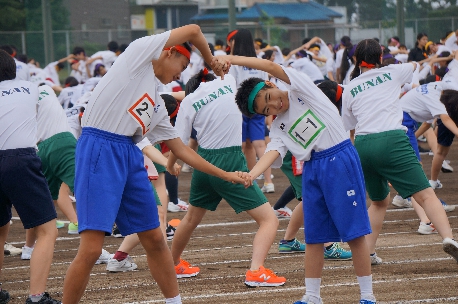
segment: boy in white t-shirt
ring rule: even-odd
[[[227,63],[212,57],[206,39],[197,25],[188,25],[157,35],[147,36],[136,40],[120,55],[107,73],[96,86],[82,118],[82,134],[78,141],[76,152],[75,194],[78,200],[77,209],[81,239],[79,250],[68,270],[64,282],[63,302],[70,304],[79,302],[87,285],[92,267],[100,254],[105,234],[111,234],[114,221],[123,235],[137,233],[146,252],[150,270],[166,299],[166,303],[181,303],[174,267],[171,255],[159,226],[158,213],[153,192],[148,180],[146,171],[143,165],[143,155],[135,144],[146,137],[153,143],[164,141],[175,154],[187,163],[200,170],[232,182],[245,183],[242,172],[228,173],[207,163],[192,150],[184,145],[171,125],[164,104],[157,90],[159,82],[168,83],[178,78],[189,63],[190,53],[190,46],[182,43],[188,40],[200,50],[206,62],[210,63],[216,72],[222,74],[228,70]]]
[[[255,78],[251,78],[243,82],[236,95],[236,101],[241,111],[246,115],[260,114],[265,115],[278,115],[272,124],[270,135],[271,139],[264,154],[250,173],[252,181],[270,165],[279,166],[288,149],[298,160],[304,161],[302,181],[304,220],[304,229],[306,240],[305,270],[306,294],[297,304],[321,303],[320,288],[322,270],[324,263],[323,244],[327,242],[348,242],[352,251],[354,265],[361,291],[361,303],[368,304],[376,303],[372,290],[372,280],[369,253],[365,239],[365,235],[372,233],[367,212],[364,182],[359,158],[344,129],[338,110],[312,81],[309,77],[293,69],[282,67],[269,61],[237,56],[224,56],[232,64],[241,65],[263,70],[285,82],[289,91],[278,90],[272,83]]]

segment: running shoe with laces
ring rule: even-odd
[[[56,220],[56,228],[59,229],[64,227],[65,225],[66,224],[62,221]]]
[[[27,299],[25,303],[28,304],[36,304],[34,303],[43,304],[61,304],[61,301],[56,300],[51,298],[49,294],[50,293],[45,292],[41,299],[37,302],[32,302],[31,298],[30,297],[28,298]]]
[[[0,290],[0,304],[5,304],[9,302],[11,298],[10,297],[9,293],[5,290],[1,289],[3,290]],[[1,282],[0,284],[1,286]]]
[[[453,167],[451,167],[448,160],[444,160],[442,164],[441,171],[444,173],[449,173],[453,172]]]
[[[193,171],[193,167],[192,167],[189,165],[185,163],[184,163],[181,169],[181,172],[189,173]]]
[[[4,246],[4,255],[8,255],[13,256],[20,255],[22,253],[22,249],[16,247],[8,243],[5,243]]]
[[[383,263],[383,260],[379,257],[378,257],[376,253],[372,254],[370,256],[371,265],[379,265]]]
[[[455,210],[455,206],[451,205],[449,205],[444,201],[441,199],[439,199],[445,211],[446,212],[450,212]]]
[[[68,228],[68,234],[69,234],[73,235],[78,234],[78,223],[69,223]]]
[[[311,298],[307,295],[304,295],[302,299],[299,301],[294,302],[294,304],[321,304],[323,303],[320,297],[319,301],[314,300],[310,299]]]
[[[264,267],[260,266],[259,270],[255,271],[248,270],[246,273],[245,284],[249,287],[268,287],[281,286],[285,284],[286,278],[278,276],[271,270]]]
[[[124,238],[124,237],[121,233],[119,229],[116,224],[113,227],[112,232],[112,236],[116,238]]]
[[[305,252],[306,245],[302,243],[295,238],[293,241],[289,242],[285,240],[281,240],[279,244],[279,254],[290,253]]]
[[[178,197],[178,201],[177,205],[181,210],[179,211],[188,211],[189,206],[188,203],[187,203],[179,198]]]
[[[327,260],[348,260],[352,259],[352,255],[351,251],[348,251],[341,247],[339,243],[335,242],[336,243],[333,243],[331,248],[328,251],[325,247],[324,250],[324,258]]]
[[[448,254],[452,256],[456,261],[458,264],[458,243],[453,239],[448,238],[444,238],[443,243],[443,250]]]
[[[192,265],[188,262],[184,260],[180,259],[180,263],[177,265],[175,267],[177,278],[187,278],[197,276],[198,273],[199,275],[200,269],[201,268],[194,266],[190,266]]]
[[[34,249],[35,248],[31,247],[24,246],[23,248],[22,246],[22,250],[21,259],[24,260],[30,260]]]
[[[111,258],[109,260],[106,267],[106,270],[110,272],[121,272],[132,271],[136,269],[137,269],[137,264],[135,264],[130,256],[128,255],[125,259],[121,261]]]
[[[431,223],[425,223],[421,222],[417,231],[419,233],[423,235],[429,235],[435,233],[437,233],[437,231],[433,224]]]
[[[168,240],[173,240],[174,235],[176,230],[176,228],[168,224],[166,228],[167,241]]]
[[[107,250],[103,249],[102,248],[102,252],[98,259],[95,263],[95,265],[104,264],[108,264],[109,260],[113,257],[112,256]]]
[[[286,207],[282,208],[276,209],[273,209],[277,218],[290,218],[292,214],[292,210],[290,208]]]
[[[409,197],[405,199],[404,199],[399,195],[395,195],[395,196],[393,199],[392,204],[397,207],[402,208],[412,208],[411,198]]]
[[[174,213],[179,212],[183,212],[186,210],[182,210],[178,205],[179,204],[174,204],[173,202],[169,202],[167,206],[167,211],[170,212]]]
[[[429,180],[430,185],[434,191],[436,189],[441,189],[443,186],[440,181],[440,180],[435,181],[431,180]]]
[[[275,192],[275,188],[273,183],[264,183],[263,187],[261,189],[262,192],[265,193],[273,193]]]

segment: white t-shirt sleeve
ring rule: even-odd
[[[393,65],[397,68],[396,75],[398,77],[399,81],[399,83],[403,83],[403,84],[412,82],[414,70],[414,65],[413,67],[412,63],[405,63],[407,64],[403,64]],[[418,64],[417,67],[416,69],[418,69]]]
[[[452,50],[458,50],[458,44],[456,43],[457,41],[457,37],[455,33],[451,33],[447,40],[444,42],[445,46]]]
[[[150,141],[149,141],[147,137],[144,138],[138,143],[135,145],[141,150],[142,150],[146,147],[152,145]]]
[[[266,149],[265,152],[266,153],[270,151],[276,151],[280,153],[280,155],[274,162],[271,166],[271,167],[276,168],[280,168],[282,164],[284,158],[288,150],[286,146],[284,144],[279,136],[274,133],[278,132],[275,130],[278,128],[276,128],[270,132],[271,140],[268,144]]]
[[[329,74],[329,72],[333,72],[334,71],[334,67],[335,63],[333,57],[329,57],[326,62],[326,70]]]
[[[348,101],[344,98],[342,98],[342,108],[341,112],[343,124],[346,131],[352,130],[356,128],[357,122],[357,120],[350,109],[347,103]]]

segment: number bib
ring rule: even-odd
[[[148,132],[150,127],[155,104],[152,98],[146,93],[142,97],[133,104],[127,111],[132,117],[142,128],[142,135],[144,135]]]
[[[309,109],[298,119],[297,119],[289,130],[288,133],[292,140],[299,144],[305,149],[314,141],[321,131],[325,130],[325,125],[321,122],[315,114]]]

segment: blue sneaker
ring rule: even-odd
[[[319,302],[313,301],[310,299],[309,300],[309,296],[306,295],[299,301],[294,302],[294,304],[323,304],[323,303],[320,297]]]
[[[279,244],[279,253],[288,253],[305,252],[305,249],[306,245],[302,243],[295,238],[293,241],[289,242],[288,242],[285,240],[281,240]]]
[[[65,223],[61,221],[57,220],[56,221],[56,225],[57,229],[63,228],[65,225]]]
[[[450,212],[455,210],[455,206],[451,205],[449,205],[446,203],[441,199],[439,199],[445,211],[446,212]]]
[[[360,300],[359,304],[376,304],[376,301],[366,300]]]
[[[339,244],[340,243],[333,243],[332,247],[328,250],[324,249],[324,258],[328,260],[349,260],[353,257],[351,251],[348,251],[342,248]]]

